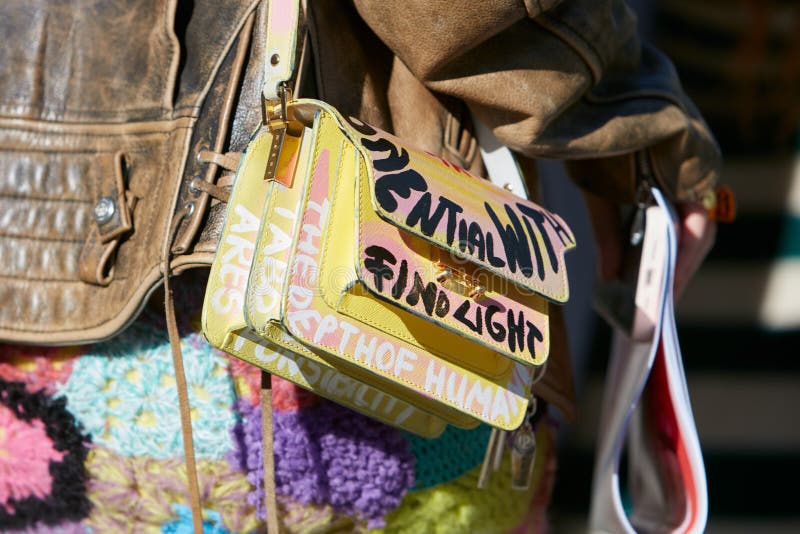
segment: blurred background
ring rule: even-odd
[[[679,333],[696,422],[704,452],[709,488],[709,533],[800,533],[800,509],[793,486],[800,472],[800,286],[800,3],[793,1],[729,0],[653,0],[631,2],[639,17],[642,35],[672,58],[684,86],[714,131],[725,156],[723,181],[734,189],[738,203],[738,219],[732,224],[720,225],[715,247],[678,306]],[[610,333],[589,309],[588,299],[595,274],[584,267],[593,260],[591,247],[586,247],[570,260],[581,267],[579,276],[572,280],[574,301],[566,316],[572,332],[591,333],[571,336],[581,413],[579,423],[564,429],[552,520],[558,532],[584,532],[588,506],[595,441]],[[562,195],[559,165],[543,163],[544,193],[556,210],[582,211],[580,197]],[[585,219],[578,224],[578,242],[589,243],[593,237]]]

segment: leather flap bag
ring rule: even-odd
[[[549,354],[548,299],[560,303],[568,298],[564,253],[576,244],[564,220],[533,204],[355,119],[345,119],[331,106],[318,100],[293,100],[288,84],[295,71],[299,3],[287,0],[270,4],[266,47],[271,55],[265,69],[263,124],[254,134],[239,167],[221,245],[212,268],[204,306],[203,328],[211,343],[267,370],[331,398],[337,395],[308,376],[324,368],[340,374],[435,416],[407,415],[401,422],[425,435],[442,429],[441,420],[469,429],[482,421],[503,429],[515,429],[525,421],[534,375]],[[362,411],[376,411],[367,403],[340,396],[339,400]]]
[[[234,186],[234,199],[242,187],[262,187],[262,193],[243,196],[255,204],[247,214],[233,203],[221,246],[215,262],[206,294],[204,328],[211,342],[261,367],[329,397],[331,393],[301,377],[303,364],[287,365],[279,359],[322,361],[340,372],[460,427],[471,427],[482,421],[503,429],[516,429],[524,420],[534,374],[546,360],[549,348],[548,300],[564,301],[568,295],[564,253],[575,245],[574,236],[561,218],[528,201],[354,119],[346,120],[330,105],[314,100],[298,100],[287,103],[288,123],[278,148],[271,143],[275,133],[265,126],[256,134],[247,149]],[[237,252],[235,244],[245,242],[243,238],[230,239],[228,232],[257,229],[255,213],[260,213],[257,243],[250,238],[246,253]],[[280,358],[256,347],[260,339],[284,351]],[[220,323],[220,311],[229,307],[235,319]],[[275,170],[269,184],[263,180],[271,164]],[[246,268],[247,290],[241,293]]]
[[[420,410],[393,395],[369,384],[369,374],[357,371],[345,373],[324,354],[300,343],[289,336],[279,320],[280,301],[290,259],[292,237],[295,233],[303,191],[301,187],[288,188],[279,181],[265,181],[264,177],[272,136],[268,128],[259,128],[243,156],[228,206],[229,213],[223,228],[216,260],[212,265],[203,309],[202,324],[205,335],[210,343],[273,374],[283,377],[322,396],[377,419],[422,436],[435,437],[445,429],[444,421]],[[289,137],[282,153],[287,157],[300,138]],[[298,159],[296,155],[288,160],[299,163],[295,172],[301,175],[308,158]],[[245,319],[246,315],[259,318],[261,326],[257,329],[249,327]],[[278,176],[286,176],[287,166],[281,163]]]

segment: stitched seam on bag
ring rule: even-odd
[[[349,357],[341,354],[336,348],[328,345],[321,341],[319,342],[310,342],[310,344],[322,347],[332,354],[353,364],[362,369],[368,369],[375,374],[392,382],[404,383],[408,387],[416,394],[423,395],[421,392],[438,399],[443,404],[459,413],[467,412],[473,414],[475,418],[481,421],[493,421],[497,422],[497,418],[484,417],[481,413],[473,410],[467,407],[461,407],[445,397],[438,395],[435,391],[430,391],[404,378],[385,372],[373,365],[361,364],[355,361]],[[303,205],[307,207],[314,181],[312,181],[308,187],[304,195]],[[316,139],[313,162],[318,161],[320,146],[320,141],[321,135]],[[306,209],[301,220],[301,227],[306,222],[310,212]],[[324,112],[322,113],[338,128],[338,122],[330,118],[328,113]],[[295,256],[292,263],[292,273],[297,268],[297,260]],[[481,376],[480,380],[496,386],[496,383]],[[498,388],[507,391],[516,397],[517,394],[501,386],[497,385]],[[511,420],[511,414],[509,414],[509,420]],[[326,179],[330,180],[330,175]],[[494,390],[492,393],[497,394]]]
[[[260,228],[265,226],[271,218],[275,210],[275,205],[277,202],[277,193],[273,192],[272,188],[277,187],[272,183],[270,187],[267,191],[268,198],[266,208],[259,226]],[[250,267],[252,272],[253,266],[258,267],[260,271],[265,264],[266,257],[258,251],[264,249],[261,245],[261,240],[263,233],[259,232],[254,245],[254,253],[259,261],[254,265]],[[247,305],[248,316],[253,317],[257,312],[255,305],[254,299],[250,297],[251,292],[249,285],[253,275],[248,274],[248,287],[246,287],[245,301]],[[264,326],[259,328],[251,328],[259,335],[265,332],[273,318],[269,317]],[[281,289],[273,285],[271,289],[277,289],[278,293]]]
[[[279,330],[278,334],[282,332],[292,336],[291,332],[289,332],[279,323],[271,318],[267,325],[263,331],[255,331],[254,329],[248,328],[260,337],[266,337],[268,342],[278,346],[280,348],[291,352],[301,357],[314,361],[302,354],[302,351],[310,351],[309,348],[299,343],[290,337],[286,338],[276,335],[271,330],[275,329]]]
[[[322,265],[326,264],[325,258],[328,258],[328,251],[334,227],[332,219],[328,224],[327,232],[325,233],[322,248],[322,253],[320,257],[320,265],[319,272],[320,278],[318,284],[321,289],[324,282],[321,281],[326,277],[321,276],[323,271]],[[344,158],[343,156],[346,144],[344,138],[340,143],[338,163],[336,177],[339,182],[338,177],[342,175],[342,167],[344,164]],[[343,188],[338,182],[334,191],[334,196],[331,203],[331,215],[333,214],[334,208]],[[330,302],[326,297],[325,291],[320,291],[321,298],[327,306],[338,313],[340,313],[335,304]]]

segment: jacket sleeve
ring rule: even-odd
[[[465,0],[407,0],[399,3],[380,0],[354,0],[361,17],[417,78],[433,91],[463,100],[477,117],[492,128],[499,139],[513,149],[530,157],[565,159],[578,184],[597,193],[620,200],[632,197],[635,185],[634,153],[646,148],[654,175],[670,195],[679,200],[696,200],[717,182],[721,163],[720,152],[709,129],[682,89],[673,66],[659,51],[641,44],[636,34],[635,17],[622,0],[500,0],[488,3]]]

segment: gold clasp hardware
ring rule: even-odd
[[[454,269],[440,262],[435,263],[436,272],[435,277],[438,282],[450,290],[469,297],[474,300],[480,300],[484,296],[486,289],[476,278],[462,271]]]
[[[264,177],[265,180],[275,180],[277,168],[287,131],[291,134],[296,134],[293,124],[293,115],[292,110],[288,104],[292,98],[292,90],[283,82],[278,88],[278,98],[272,99],[262,98],[262,121],[272,134],[272,141]]]
[[[266,98],[262,97],[262,123],[272,129],[285,129],[293,118],[291,110],[288,105],[292,98],[292,90],[284,83],[279,84],[277,92],[278,98]]]

